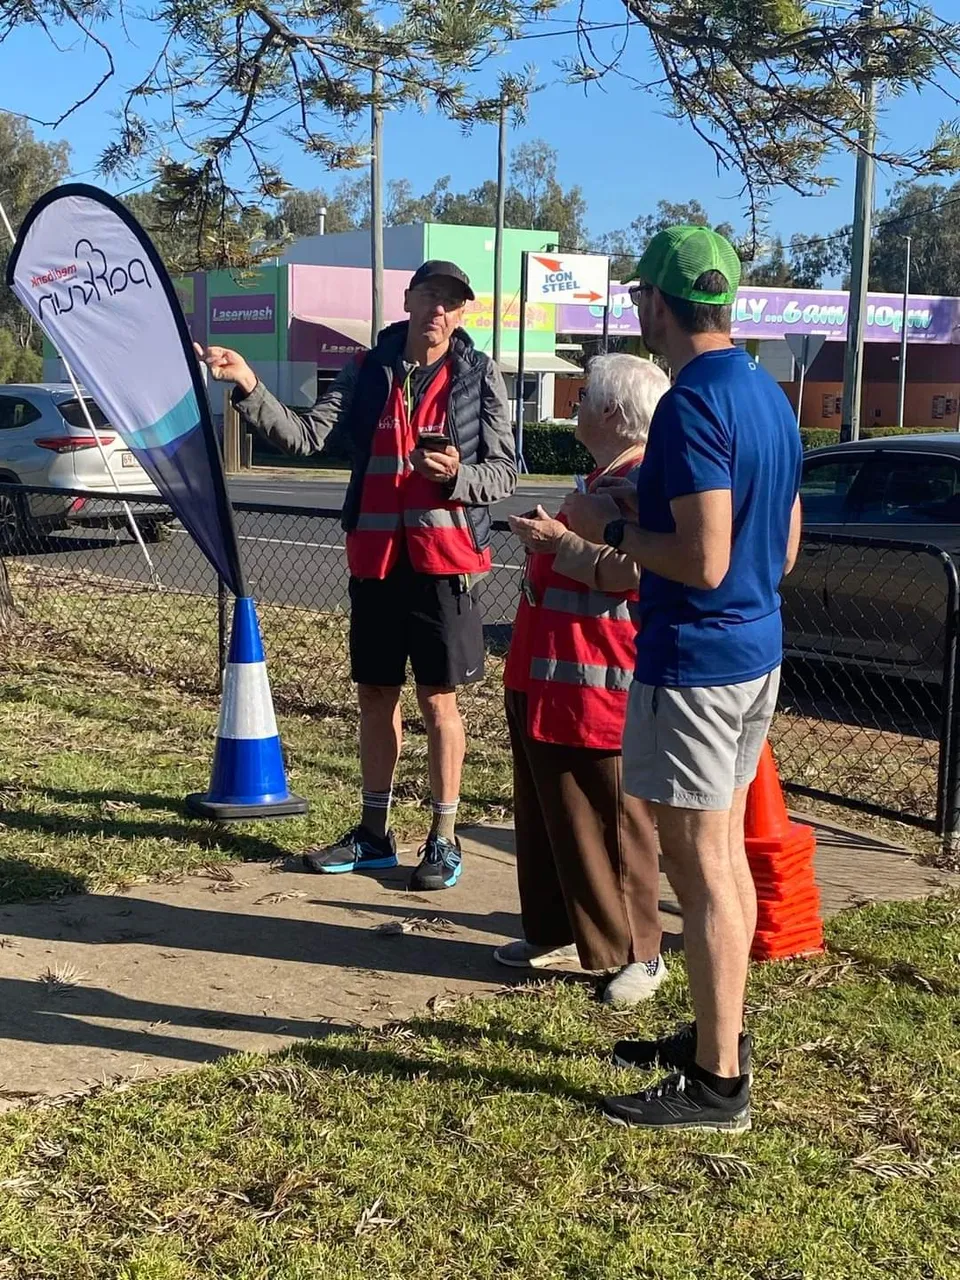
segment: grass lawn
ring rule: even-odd
[[[606,1126],[594,1107],[599,1092],[630,1089],[637,1079],[604,1061],[613,1037],[638,1025],[636,1018],[609,1014],[575,982],[535,986],[489,1001],[469,1001],[410,1024],[305,1044],[277,1058],[242,1057],[161,1083],[128,1087],[0,1118],[0,1276],[17,1280],[405,1280],[416,1275],[444,1280],[871,1280],[952,1280],[960,1274],[960,1129],[955,1094],[960,1055],[960,897],[854,911],[832,923],[826,957],[755,969],[749,1007],[757,1043],[754,1130],[738,1139],[716,1135],[644,1136]],[[683,965],[675,961],[665,993],[638,1020],[644,1031],[668,1027],[685,1006]]]
[[[177,722],[174,696],[187,694],[192,711],[216,706],[217,605],[211,598],[174,592],[157,593],[136,584],[12,561],[9,570],[27,631],[17,651],[55,656],[80,669],[115,670],[108,687],[137,692],[131,677],[144,679],[149,693],[169,705],[168,721]],[[332,825],[340,828],[352,819],[356,717],[354,692],[349,680],[345,615],[262,603],[259,608],[274,695],[294,769],[318,754],[327,758],[323,767],[300,780],[305,788],[320,780],[320,792],[306,792],[324,810],[328,795],[341,815]],[[853,707],[847,723],[828,714],[819,719],[811,703],[816,686],[798,701],[786,681],[780,710],[770,734],[784,780],[830,792],[839,786],[850,797],[929,817],[936,809],[938,746],[935,737],[878,730]],[[470,750],[464,793],[464,819],[503,818],[509,804],[511,781],[502,706],[502,658],[489,656],[487,680],[465,691],[461,699]],[[427,798],[425,745],[414,700],[408,692],[404,706],[410,735],[399,778],[399,798],[414,807],[399,814],[405,835],[418,834],[416,805]],[[884,834],[934,852],[937,841],[911,829],[889,825]],[[201,734],[198,759],[208,750]],[[198,776],[189,784],[195,789],[206,783]],[[129,752],[137,755],[140,746],[133,740]],[[331,773],[340,785],[327,786]]]
[[[92,656],[76,656],[67,644],[58,653],[47,637],[6,651],[0,681],[0,903],[119,885],[224,859],[271,858],[331,839],[355,820],[359,786],[354,717],[331,705],[312,714],[280,716],[290,787],[310,798],[311,810],[306,818],[223,827],[184,817],[179,804],[188,792],[207,789],[217,715],[215,699],[191,694],[190,633],[159,637],[153,652],[154,674],[125,672],[102,665]],[[462,813],[465,821],[504,817],[509,800],[509,771],[505,746],[473,735],[465,768]],[[412,723],[398,778],[395,826],[401,839],[421,840],[429,824],[425,737]],[[174,663],[180,647],[186,655],[179,674],[185,689],[172,684],[162,662]]]

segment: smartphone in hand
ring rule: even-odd
[[[451,445],[453,440],[445,433],[431,432],[421,432],[418,437],[417,447],[424,450],[442,450]]]

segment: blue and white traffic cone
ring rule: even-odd
[[[228,660],[224,676],[221,709],[209,792],[186,797],[186,808],[196,816],[220,821],[285,817],[306,813],[307,802],[287,789],[282,753],[254,602],[251,597],[238,597],[235,603]]]

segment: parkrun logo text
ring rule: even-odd
[[[78,303],[85,307],[122,293],[132,286],[153,287],[144,261],[138,256],[121,265],[111,265],[104,252],[85,238],[75,244],[74,255],[80,261],[31,277],[31,287],[36,288],[65,280],[71,280],[66,291],[48,292],[38,298],[39,320],[43,320],[45,307],[57,316],[69,313]]]

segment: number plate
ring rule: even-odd
[[[123,451],[121,454],[121,466],[124,468],[128,468],[137,466],[137,460],[131,451]]]

